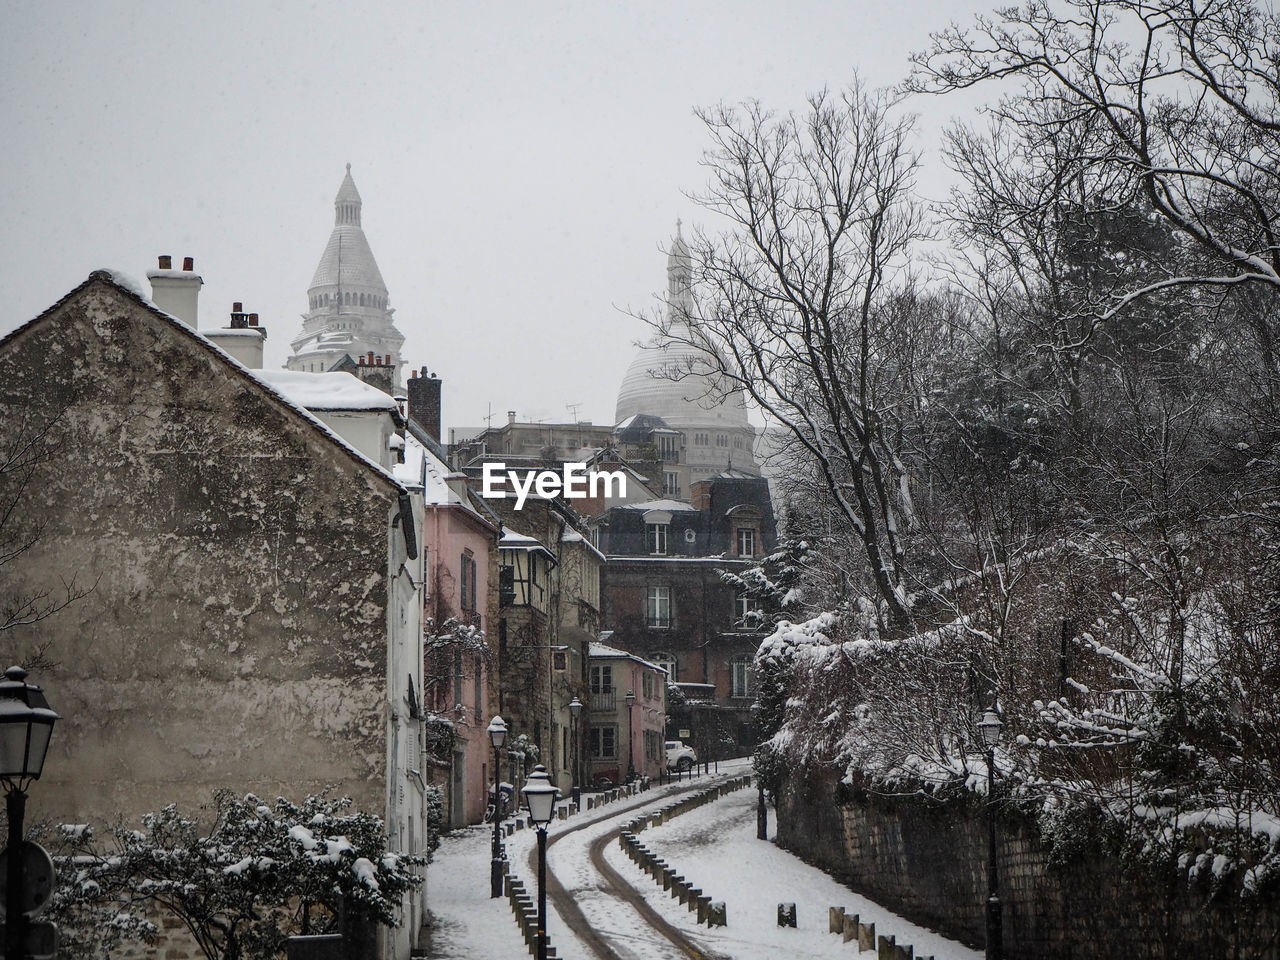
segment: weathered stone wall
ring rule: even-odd
[[[386,803],[387,550],[395,488],[195,338],[104,280],[92,281],[40,320],[7,339],[0,351],[0,438],[7,443],[47,426],[47,456],[19,492],[21,521],[37,538],[2,584],[10,596],[73,582],[87,593],[55,616],[11,634],[6,660],[27,660],[40,649],[52,664],[32,673],[63,717],[55,732],[45,775],[32,791],[34,816],[74,821],[130,817],[173,801],[189,809],[208,801],[214,787],[296,798],[329,785],[382,816]]]
[[[997,856],[1004,913],[1004,955],[1022,960],[1066,960],[1248,958],[1275,960],[1280,957],[1280,904],[1243,903],[1231,892],[1217,902],[1173,876],[1162,881],[1121,869],[1117,863],[1090,854],[1053,868],[1032,824],[1004,816],[999,822]],[[984,904],[987,893],[988,827],[982,811],[923,801],[838,794],[835,771],[791,779],[779,798],[777,842],[894,911],[975,947],[984,943]]]

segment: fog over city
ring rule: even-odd
[[[205,283],[200,300],[201,326],[222,322],[236,300],[268,327],[267,366],[282,365],[307,307],[307,287],[333,225],[333,201],[348,162],[364,202],[363,226],[388,288],[407,368],[424,367],[444,378],[444,427],[484,425],[486,416],[612,423],[618,386],[645,328],[625,311],[651,309],[666,283],[664,250],[676,226],[715,228],[714,219],[685,197],[706,181],[699,159],[710,142],[694,108],[755,98],[780,111],[801,108],[808,93],[847,85],[857,71],[868,86],[896,84],[908,73],[907,54],[927,45],[929,31],[987,8],[987,3],[914,0],[890,5],[811,0],[794,4],[379,4],[228,3],[191,9],[152,3],[6,5],[3,55],[6,95],[0,107],[7,138],[0,272],[7,303],[0,333],[37,315],[100,266],[142,278],[160,254],[192,258]],[[947,177],[932,147],[942,126],[974,101],[919,97],[925,193],[944,194]]]

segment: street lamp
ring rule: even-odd
[[[553,815],[558,790],[550,781],[545,766],[539,764],[529,776],[522,790],[530,818],[537,830],[538,842],[538,887],[539,893],[538,916],[538,945],[537,960],[547,960],[546,911],[546,832]]]
[[[995,747],[1000,744],[1002,725],[994,701],[992,707],[986,710],[982,721],[977,724],[982,742],[986,749],[986,760],[988,776],[988,818],[989,834],[988,897],[986,903],[986,960],[1002,960],[1002,907],[998,893],[997,857],[995,810]]]
[[[634,690],[628,690],[625,699],[628,710],[628,782],[634,778],[634,708],[636,701]]]
[[[54,724],[60,717],[49,706],[41,687],[24,682],[27,674],[23,668],[14,666],[7,669],[0,684],[0,776],[5,788],[8,822],[5,957],[22,957],[27,923],[22,908],[23,843],[26,787],[41,775]]]
[[[502,796],[500,770],[500,749],[505,741],[507,732],[506,724],[500,716],[495,715],[486,729],[494,751],[493,836],[491,858],[491,899],[502,896],[502,846],[500,837]]]
[[[575,695],[568,705],[571,716],[572,766],[572,796],[575,806],[580,806],[580,762],[579,737],[579,719],[583,705],[579,698]]]

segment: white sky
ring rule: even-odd
[[[390,292],[409,367],[426,367],[444,378],[444,426],[474,426],[514,408],[522,419],[572,420],[571,403],[581,419],[612,423],[618,386],[644,328],[623,311],[650,308],[665,285],[665,247],[677,220],[713,225],[684,195],[705,181],[698,160],[708,141],[692,108],[753,97],[781,110],[801,107],[806,93],[845,84],[856,70],[872,85],[896,83],[907,73],[907,54],[926,45],[929,31],[996,5],[973,0],[664,2],[441,2],[344,4],[277,2],[197,4],[103,2],[29,3],[0,0],[0,106],[7,187],[0,202],[0,334],[40,313],[98,267],[114,267],[141,279],[160,253],[194,257],[202,277],[201,326],[220,326],[236,299],[268,326],[267,366],[281,365],[299,328],[309,283],[333,224],[333,200],[348,161],[364,202],[363,225]],[[934,98],[918,103],[926,154],[948,117],[972,111],[966,101]],[[945,190],[937,164],[927,159],[929,192]]]

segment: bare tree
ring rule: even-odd
[[[900,456],[903,384],[902,347],[910,335],[910,318],[896,295],[910,284],[906,272],[913,242],[925,235],[924,215],[911,196],[917,160],[909,144],[913,121],[895,113],[896,102],[885,94],[866,92],[856,83],[845,92],[813,95],[804,114],[774,115],[756,102],[699,111],[713,144],[703,158],[711,180],[696,202],[729,221],[724,233],[696,235],[691,254],[693,296],[677,299],[663,320],[653,321],[667,342],[695,347],[697,360],[666,373],[670,376],[702,375],[719,392],[745,391],[811,460],[836,512],[854,533],[870,581],[889,621],[903,628],[912,621],[904,533],[914,517],[907,469]]]
[[[1175,286],[1260,284],[1280,285],[1280,19],[1246,0],[1035,0],[1023,7],[1002,9],[994,18],[979,17],[971,30],[954,26],[935,35],[932,48],[915,56],[910,90],[941,92],[1008,77],[1022,80],[1022,87],[994,110],[1038,124],[1041,137],[1051,138],[1066,128],[1087,126],[1092,137],[1076,163],[1103,176],[1132,178],[1153,210],[1208,255],[1193,270],[1178,269],[1118,291],[1095,312],[1069,349],[1084,342],[1137,299]],[[1031,104],[1042,105],[1039,118]]]

